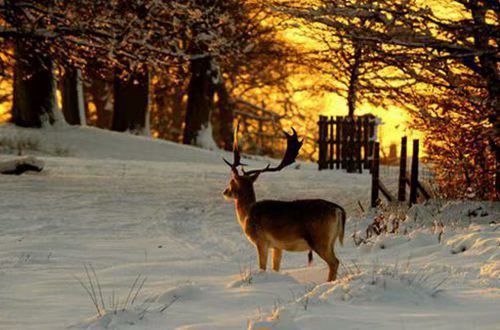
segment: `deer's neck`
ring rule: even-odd
[[[239,198],[235,200],[235,206],[238,220],[241,226],[243,227],[246,220],[249,214],[251,208],[256,201],[255,193],[252,190],[252,193],[247,196]]]

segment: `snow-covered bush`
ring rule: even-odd
[[[71,155],[71,149],[65,145],[64,141],[60,138],[58,136],[60,130],[64,129],[57,126],[53,126],[47,127],[41,130],[24,130],[22,131],[9,124],[4,124],[2,131],[0,133],[0,153],[22,155],[40,155],[63,156],[67,156]],[[46,137],[46,133],[49,131],[56,136],[56,141],[47,142]]]
[[[397,263],[393,265],[373,265],[372,269],[366,268],[361,272],[350,276],[345,277],[332,283],[326,283],[319,285],[310,292],[298,300],[302,301],[307,298],[311,304],[319,304],[339,302],[359,303],[368,302],[372,302],[411,303],[418,304],[436,297],[442,291],[442,287],[448,278],[447,276],[433,276],[424,272],[420,272],[412,270],[409,263],[401,265]]]
[[[87,294],[97,312],[96,316],[88,321],[75,325],[76,328],[93,329],[118,329],[124,326],[128,326],[133,325],[143,320],[147,313],[155,312],[162,313],[176,301],[181,297],[173,294],[168,300],[165,296],[169,294],[161,295],[157,295],[155,299],[149,298],[139,301],[139,297],[143,289],[147,278],[139,274],[135,279],[126,295],[121,296],[115,294],[115,292],[105,298],[99,279],[93,266],[90,264],[84,266],[86,279],[83,280],[77,277],[76,278]]]
[[[425,230],[436,236],[437,241],[441,242],[444,235],[447,229],[456,227],[465,228],[475,224],[485,225],[492,224],[496,224],[500,218],[500,203],[493,202],[465,201],[452,201],[430,200],[422,204],[415,204],[411,208],[407,209],[397,204],[379,207],[375,210],[365,214],[358,218],[351,219],[358,225],[352,235],[355,244],[358,246],[362,244],[368,244],[372,245],[381,241],[377,236],[389,237],[390,235],[407,237],[408,240],[413,238],[411,234],[420,231]],[[383,243],[380,248],[384,248]]]
[[[39,141],[35,138],[31,136],[0,136],[0,152],[4,153],[21,155],[25,155],[26,152],[39,151],[40,149],[40,145]]]

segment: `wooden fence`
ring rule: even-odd
[[[345,169],[349,172],[357,172],[362,173],[363,168],[371,170],[373,161],[374,145],[376,141],[376,136],[377,122],[375,117],[368,116],[355,118],[338,116],[334,117],[321,116],[318,123],[319,129],[319,151],[318,164],[319,170],[328,169]]]
[[[234,115],[240,124],[240,131],[248,143],[245,147],[246,152],[260,155],[265,154],[269,156],[280,157],[282,150],[281,145],[286,145],[284,137],[282,133],[281,119],[284,117],[273,111],[265,108],[265,105],[259,106],[241,99],[237,99],[233,101],[234,111]],[[280,146],[279,150],[276,146]]]
[[[407,137],[403,137],[401,143],[400,160],[398,184],[397,195],[397,201],[402,202],[406,202],[406,186],[409,186],[409,206],[416,204],[419,196],[426,200],[432,197],[419,180],[419,140],[417,139],[413,140],[413,146],[410,175],[408,175],[406,167],[407,159]],[[395,202],[396,198],[389,190],[380,178],[380,168],[379,143],[376,141],[374,151],[374,159],[372,173],[372,183],[371,206],[376,207],[379,202],[379,190],[389,202]]]
[[[407,160],[407,137],[402,137],[399,164],[399,172],[397,193],[393,194],[380,178],[380,146],[377,140],[377,118],[372,116],[352,117],[343,117],[339,116],[333,117],[321,116],[318,123],[319,129],[319,151],[318,164],[319,170],[328,169],[345,169],[349,172],[357,172],[362,173],[363,169],[369,169],[372,175],[371,206],[376,207],[379,202],[379,191],[390,202],[405,202],[407,198],[406,193],[406,187],[409,186],[409,197],[408,202],[410,206],[416,203],[419,196],[426,200],[431,197],[419,180],[419,140],[413,140],[413,148],[410,174],[406,168]]]

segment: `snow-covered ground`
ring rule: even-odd
[[[2,126],[0,130],[0,152],[36,155],[46,164],[43,172],[18,176],[0,176],[0,329],[247,329],[423,329],[500,329],[500,254],[499,205],[489,203],[434,203],[412,209],[397,235],[385,234],[357,247],[350,235],[357,230],[364,230],[371,218],[360,213],[357,203],[368,204],[370,176],[333,171],[318,172],[314,164],[304,164],[277,174],[262,175],[256,185],[258,198],[324,198],[342,204],[349,211],[345,246],[336,248],[342,263],[338,282],[324,284],[328,270],[317,256],[313,267],[307,267],[306,253],[285,253],[282,272],[257,273],[255,251],[243,236],[235,219],[233,205],[222,199],[221,193],[228,180],[228,170],[221,160],[222,152],[211,152],[161,141],[87,128],[63,127],[38,131]],[[437,230],[431,230],[433,221],[444,223],[445,229],[439,243]],[[79,280],[96,296],[100,316]],[[0,159],[13,158],[4,154]]]

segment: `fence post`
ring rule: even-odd
[[[379,174],[380,158],[379,153],[380,149],[380,145],[377,141],[374,145],[374,149],[372,165],[372,180],[371,203],[371,207],[376,207],[379,197]]]
[[[369,123],[369,149],[368,153],[370,161],[370,167],[369,165],[370,172],[371,172],[373,168],[374,156],[374,147],[375,143],[376,143],[374,138],[375,132],[375,122],[372,120],[370,120]]]
[[[327,125],[327,117],[321,115],[318,123],[319,127],[319,141],[318,139],[319,146],[318,165],[318,169],[321,170],[325,168],[326,158],[327,158],[326,149],[326,134],[325,134],[328,128]]]
[[[347,152],[348,148],[347,143],[347,137],[346,137],[348,130],[347,131],[346,119],[345,117],[341,117],[341,137],[342,135],[341,143],[342,147],[341,152],[341,168],[343,169],[347,169]]]
[[[355,131],[356,127],[355,128],[356,123],[353,117],[349,117],[350,134],[349,135],[349,153],[350,159],[348,171],[350,173],[354,173],[356,170],[356,164],[355,160],[356,154],[356,143],[355,139],[356,133]]]
[[[406,174],[407,152],[407,137],[403,137],[401,141],[400,165],[399,181],[398,194],[398,201],[405,201],[406,197]]]
[[[411,172],[410,191],[409,206],[411,206],[417,202],[418,179],[419,157],[419,141],[420,140],[417,139],[413,140],[413,152],[412,159]]]
[[[345,141],[346,149],[346,169],[348,173],[352,173],[353,171],[353,156],[354,152],[353,145],[353,124],[352,117],[346,117],[345,119],[346,135],[346,143]]]
[[[363,147],[364,149],[364,169],[368,169],[370,168],[369,155],[369,137],[370,139],[369,132],[369,118],[364,116],[363,121],[363,137],[364,143]]]
[[[356,150],[356,160],[357,168],[359,173],[362,173],[363,169],[363,162],[361,150],[362,148],[361,142],[362,140],[362,121],[360,117],[358,117],[356,123],[355,128],[356,126],[356,144],[355,142]]]
[[[500,194],[500,151],[498,147],[498,145],[495,150],[496,160],[496,165],[495,163],[496,169],[495,188],[496,197],[499,198]]]
[[[342,157],[341,150],[341,141],[342,137],[341,132],[341,121],[339,116],[336,116],[336,122],[335,120],[336,126],[336,135],[335,133],[336,145],[335,149],[336,155],[336,169],[340,169],[341,167],[341,161]]]
[[[335,168],[334,167],[334,121],[333,116],[330,116],[328,122],[328,144],[329,154],[328,167],[331,169]]]

